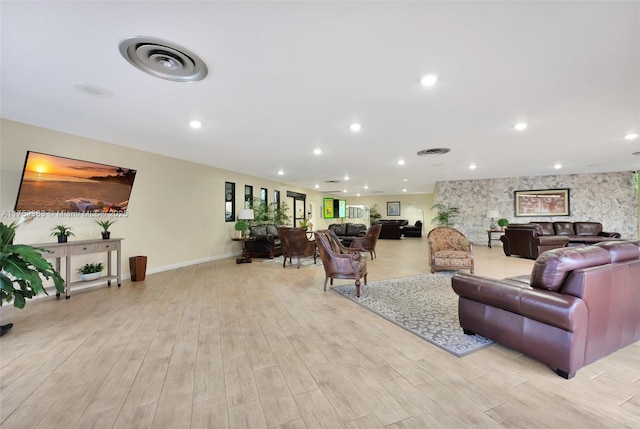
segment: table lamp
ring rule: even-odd
[[[499,213],[498,210],[488,210],[486,213],[486,217],[491,219],[490,227],[490,230],[495,230],[498,228],[495,222],[495,219],[499,217]]]
[[[240,209],[238,216],[239,221],[240,220],[245,220],[247,221],[254,220],[254,213],[253,209]],[[249,230],[248,230],[244,232],[245,235],[249,235]]]

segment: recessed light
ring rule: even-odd
[[[319,189],[319,184],[316,184],[315,187],[317,189]]]
[[[559,163],[557,163],[552,167],[555,169],[561,169],[562,167],[563,166]]]
[[[356,196],[359,197],[360,197],[360,193],[357,193]]]
[[[365,184],[364,189],[369,189],[368,185],[366,185]]]
[[[318,155],[322,154],[322,150],[319,148],[315,148],[317,149],[314,149],[313,153],[316,155]]]
[[[472,164],[469,165],[469,169],[473,170],[476,169],[477,166],[476,165],[472,163]]]
[[[521,123],[517,123],[514,125],[514,129],[518,131],[522,131],[526,129],[528,126],[528,124],[524,122],[519,122]]]
[[[421,77],[420,82],[421,85],[426,87],[430,87],[434,85],[437,81],[438,79],[437,75],[433,74],[428,74]]]
[[[347,191],[347,189],[345,189],[344,188],[343,193],[346,193]]]
[[[626,137],[623,137],[627,140],[634,140],[638,138],[638,133],[630,133],[624,136]]]
[[[407,192],[407,189],[406,188],[401,191],[406,192]]]
[[[404,180],[403,178],[403,182],[407,182],[409,180],[405,178]]]
[[[198,129],[202,127],[202,123],[199,121],[197,120],[193,120],[189,122],[190,127],[194,129]]]
[[[278,175],[282,175],[280,176],[284,175],[284,171],[283,170],[279,170],[278,173]]]
[[[401,159],[399,160],[398,161],[398,165],[404,165],[405,163],[405,161]]]
[[[361,131],[361,124],[357,123],[352,123],[350,126],[350,130],[355,133]]]
[[[348,175],[345,175],[344,180],[347,181],[350,179]]]

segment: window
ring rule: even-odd
[[[276,207],[279,208],[280,206],[280,191],[278,190],[274,190],[274,202]]]
[[[252,208],[253,204],[253,186],[249,185],[245,185],[244,200],[244,208],[249,209],[247,208]]]
[[[268,201],[268,190],[265,188],[261,188],[260,193],[261,204],[266,205],[267,205]]]
[[[229,182],[225,182],[225,222],[231,222],[235,221],[235,183]]]

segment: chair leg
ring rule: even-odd
[[[298,256],[297,259],[297,269],[301,268],[300,267],[300,256]]]
[[[358,277],[355,281],[356,292],[356,296],[359,297],[360,297],[360,287],[361,283],[359,278]]]
[[[369,274],[365,274],[364,277],[364,283],[366,286],[367,282],[367,275]]]
[[[283,267],[284,269],[286,265],[286,261],[287,259],[285,255],[283,258]]]
[[[326,277],[324,283],[324,291],[326,291],[327,282],[329,279],[329,277]]]

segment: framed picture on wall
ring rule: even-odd
[[[394,201],[390,202],[387,202],[387,216],[400,216],[400,202],[398,201]]]
[[[565,189],[532,190],[522,191],[514,191],[515,216],[570,216],[570,209],[569,188]]]
[[[333,198],[324,198],[323,201],[323,218],[326,219],[333,219],[334,217],[334,207]]]

